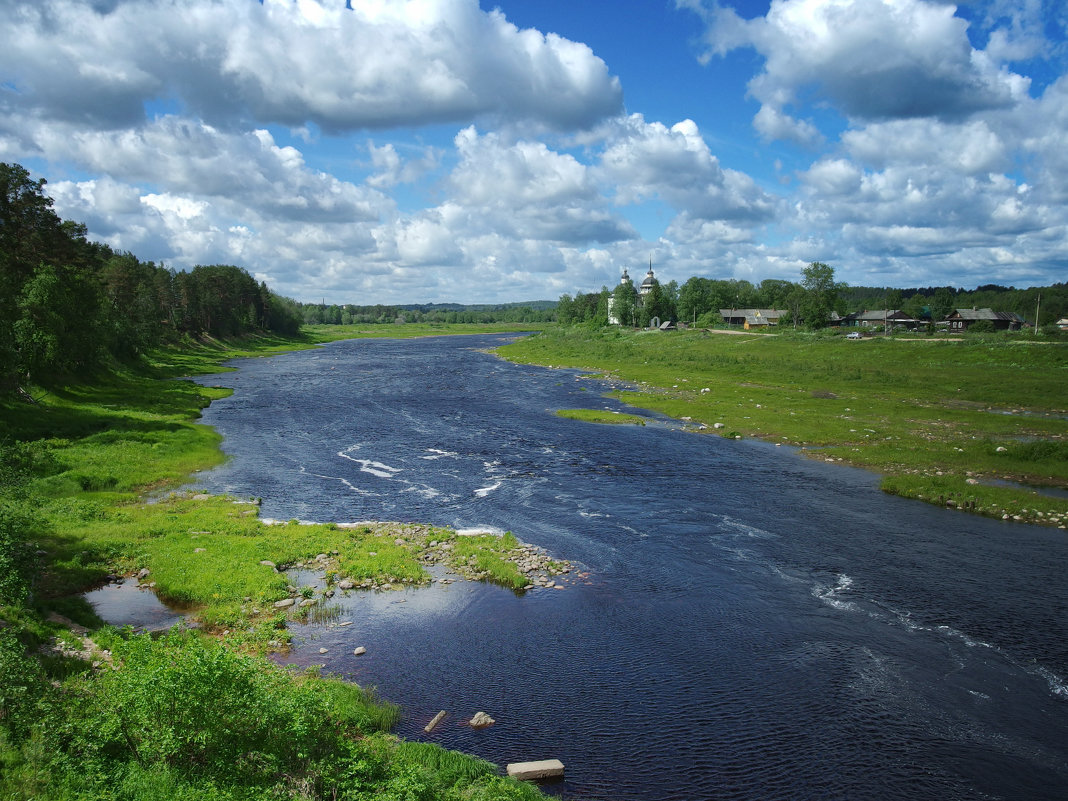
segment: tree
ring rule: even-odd
[[[645,298],[642,305],[640,318],[642,327],[648,326],[653,319],[659,319],[661,323],[671,319],[671,308],[659,283],[654,283]]]
[[[955,293],[953,289],[949,287],[941,287],[935,291],[934,295],[931,302],[931,314],[933,322],[943,319],[953,312],[955,305]]]
[[[802,270],[802,279],[801,284],[806,293],[803,311],[805,322],[808,327],[814,329],[825,327],[828,323],[835,304],[840,286],[834,282],[834,268],[821,262],[814,262]]]
[[[637,294],[632,283],[624,282],[616,286],[611,295],[611,318],[621,325],[628,326],[636,324]]]
[[[556,314],[556,321],[563,325],[571,325],[575,320],[575,311],[574,302],[570,295],[565,294],[560,297],[557,305]]]
[[[804,289],[799,286],[795,285],[785,297],[784,302],[785,309],[795,330],[803,320],[803,311],[806,300],[806,294]],[[781,320],[780,325],[784,322]]]

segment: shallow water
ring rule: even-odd
[[[983,519],[881,494],[872,474],[806,459],[767,445],[684,432],[668,421],[656,426],[600,426],[557,418],[555,408],[626,408],[599,395],[599,384],[571,371],[512,365],[483,352],[507,336],[337,342],[320,350],[238,362],[241,370],[201,380],[238,389],[206,410],[204,420],[224,434],[229,463],[197,478],[208,491],[262,497],[264,517],[333,521],[388,519],[507,530],[577,564],[564,589],[521,594],[471,582],[337,597],[341,622],[296,627],[293,660],[346,675],[404,706],[401,736],[438,742],[500,763],[559,757],[568,777],[550,791],[572,799],[1068,798],[1068,539],[1063,531]],[[462,723],[482,709],[498,723],[477,731]],[[450,715],[430,736],[421,728],[442,708]]]
[[[118,627],[129,626],[141,631],[163,631],[183,622],[185,616],[181,611],[163,604],[151,589],[139,587],[136,579],[127,579],[109,583],[88,593],[84,597],[93,607],[99,617],[107,623]]]

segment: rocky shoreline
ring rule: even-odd
[[[352,576],[347,574],[343,564],[345,554],[336,550],[320,553],[314,557],[285,564],[277,564],[265,560],[260,563],[282,572],[294,569],[315,571],[323,576],[322,597],[330,598],[338,591],[367,590],[388,591],[433,583],[448,584],[461,580],[496,582],[494,576],[479,567],[478,558],[457,548],[456,543],[467,536],[504,536],[498,533],[484,530],[463,533],[425,525],[378,521],[359,521],[350,523],[327,524],[342,530],[361,530],[369,541],[380,537],[383,542],[406,550],[422,568],[440,566],[456,576],[435,578],[424,571],[424,578],[397,577],[389,574],[371,577]],[[543,548],[516,540],[516,547],[493,552],[501,561],[511,564],[526,583],[511,588],[518,592],[546,589],[564,589],[558,578],[572,573],[575,567],[567,560],[554,559]],[[289,584],[290,596],[273,603],[276,609],[311,607],[319,602],[316,596],[307,596],[308,588]],[[285,525],[286,521],[264,519],[264,525]],[[377,556],[376,551],[369,551],[368,556]]]

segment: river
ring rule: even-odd
[[[223,433],[227,464],[198,476],[197,487],[261,499],[263,517],[321,521],[394,520],[509,531],[577,565],[562,589],[521,594],[470,582],[385,593],[354,593],[341,611],[352,626],[294,625],[296,646],[289,658],[372,685],[406,712],[397,734],[471,752],[497,763],[559,757],[567,779],[546,789],[564,798],[608,801],[694,799],[1068,799],[1068,536],[1061,530],[985,519],[884,495],[872,474],[805,458],[787,449],[692,432],[648,412],[648,426],[600,426],[557,417],[557,408],[630,409],[602,397],[605,385],[576,371],[514,365],[485,352],[511,337],[489,335],[408,340],[355,340],[271,358],[239,360],[239,371],[199,379],[237,391],[207,408],[203,420]],[[497,723],[479,731],[462,723],[479,710]],[[441,708],[450,714],[430,736],[421,728]]]

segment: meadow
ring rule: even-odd
[[[377,698],[372,688],[275,666],[262,653],[287,646],[287,621],[314,615],[322,606],[301,606],[304,597],[283,572],[288,565],[309,565],[325,573],[332,589],[346,579],[380,589],[427,582],[429,561],[444,561],[469,577],[519,589],[528,581],[505,556],[520,545],[513,536],[458,537],[452,530],[410,525],[262,524],[256,500],[209,496],[182,486],[222,460],[219,434],[198,422],[200,410],[229,391],[205,387],[179,378],[220,371],[225,360],[311,347],[331,336],[306,334],[300,338],[256,337],[226,343],[208,338],[154,353],[137,369],[118,367],[93,383],[34,390],[35,403],[11,398],[0,403],[0,668],[0,797],[7,799],[220,799],[483,799],[542,799],[537,788],[500,775],[495,765],[427,743],[406,743],[389,734],[400,708]],[[112,577],[136,575],[201,626],[156,637],[106,627],[80,594]]]
[[[707,435],[758,438],[798,449],[810,457],[866,468],[882,475],[881,486],[887,492],[985,515],[1064,527],[1068,520],[1068,498],[1063,493],[1068,487],[1068,344],[1001,335],[969,336],[954,342],[931,337],[873,337],[855,341],[839,335],[797,333],[730,335],[698,330],[661,332],[575,327],[550,329],[497,350],[512,361],[581,369],[630,382],[634,388],[611,393],[626,403],[705,426]]]

